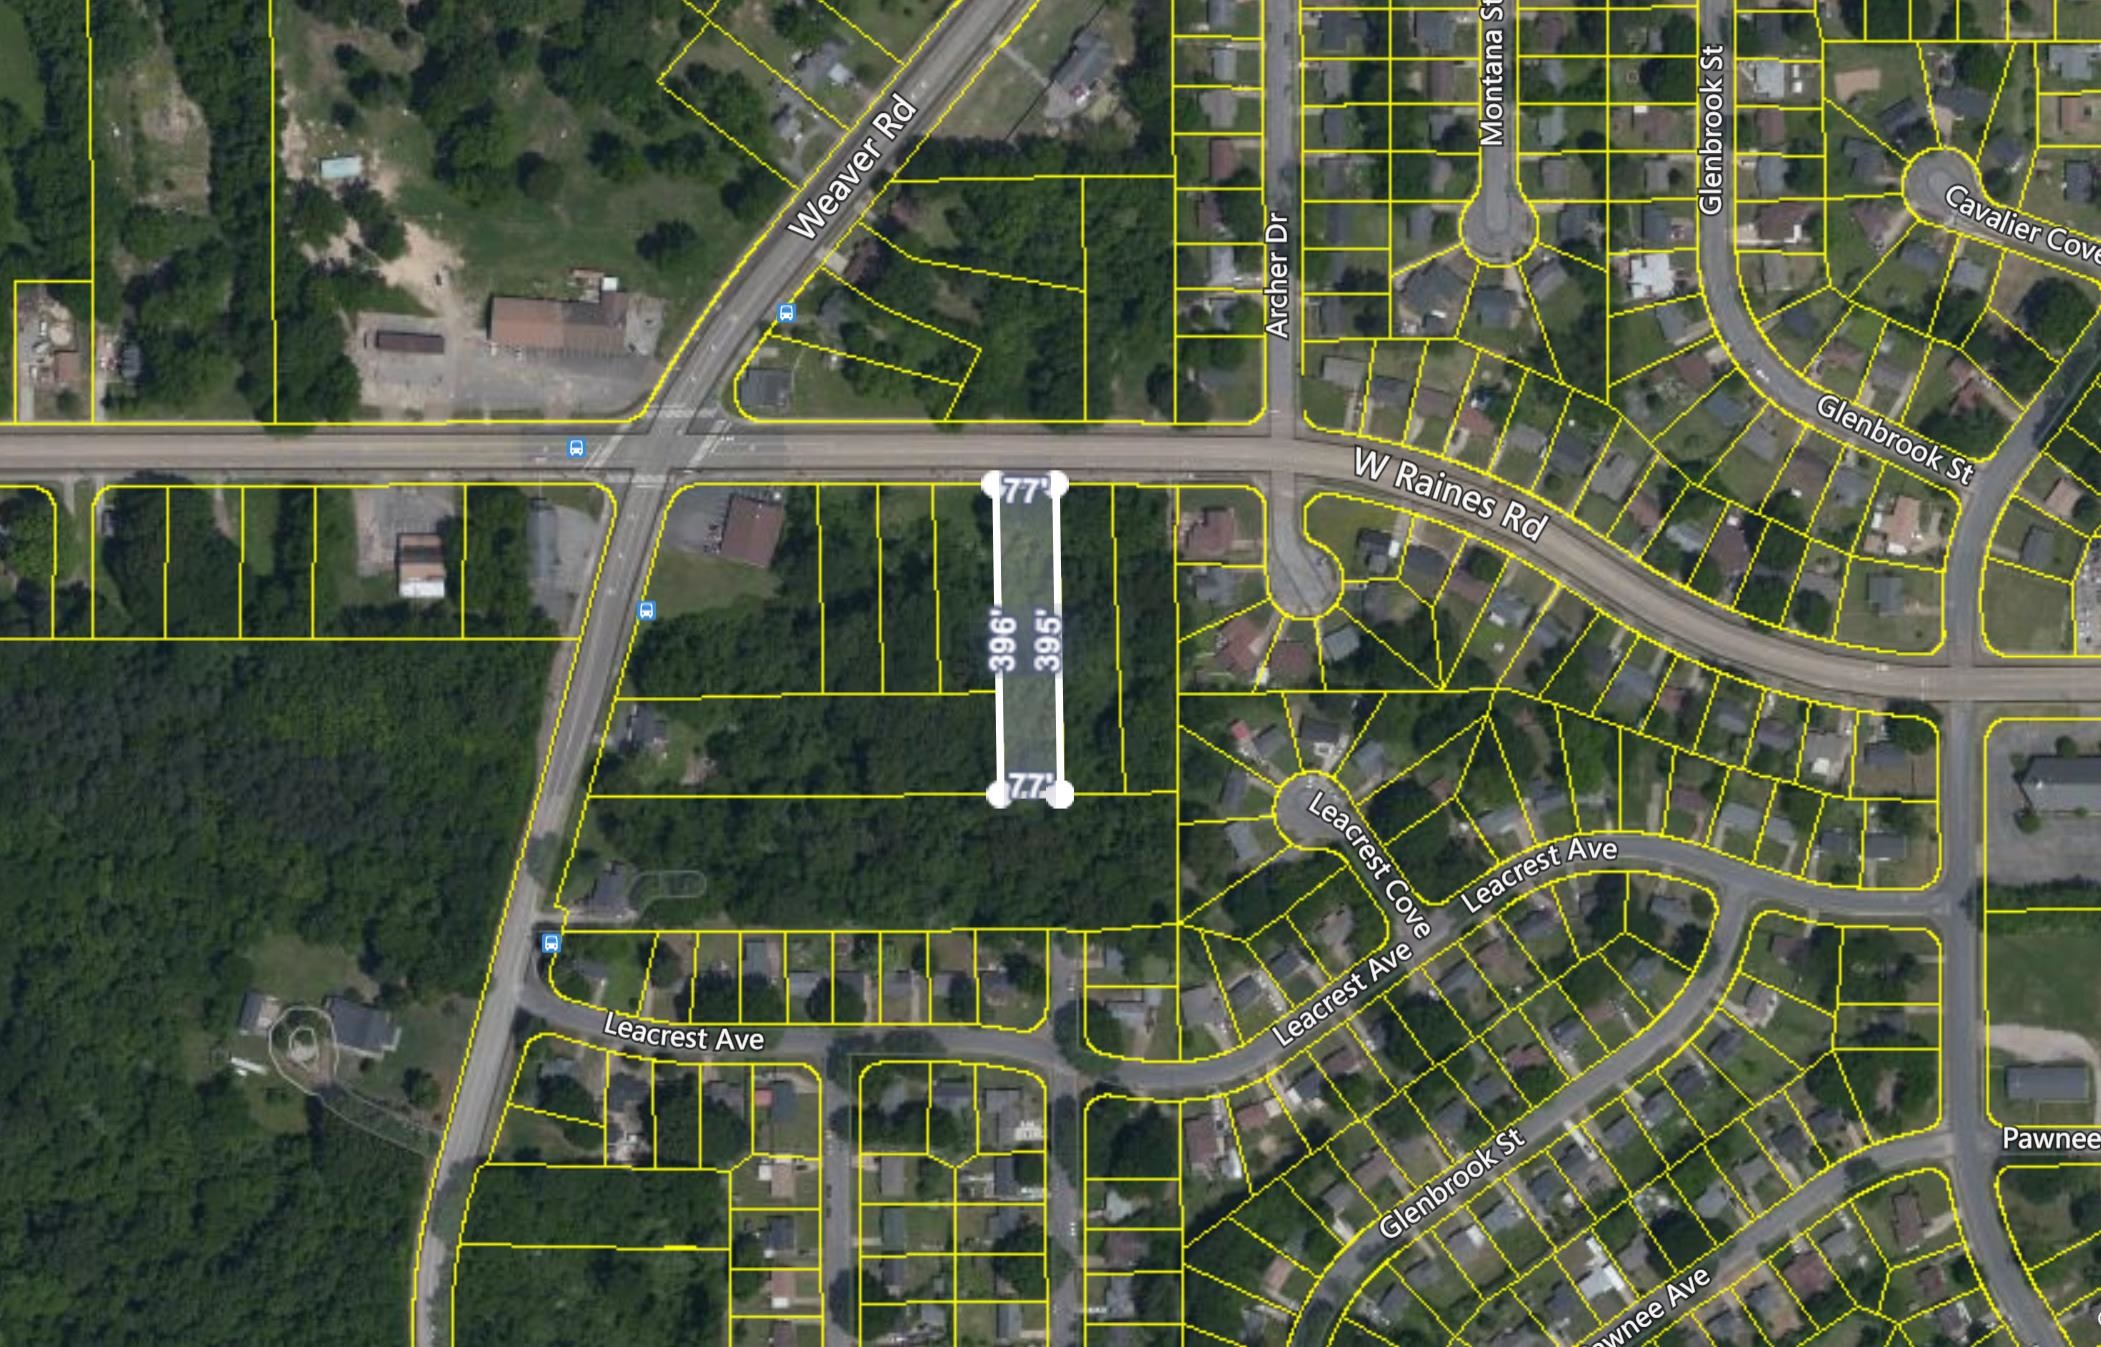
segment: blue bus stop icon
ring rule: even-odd
[[[539,937],[539,948],[541,953],[545,955],[555,955],[560,953],[562,942],[562,937],[560,932],[549,931],[541,933]]]
[[[654,621],[657,615],[655,600],[643,600],[638,603],[637,610],[638,620],[645,621]]]
[[[586,441],[582,438],[572,438],[568,440],[566,449],[567,457],[571,459],[581,459],[586,457],[587,451]]]
[[[796,319],[797,305],[793,302],[779,302],[776,307],[776,320],[780,323],[793,323]]]

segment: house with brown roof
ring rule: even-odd
[[[762,570],[770,568],[784,528],[785,512],[781,501],[738,494],[730,500],[725,517],[719,553],[726,559]]]

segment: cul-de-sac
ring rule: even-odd
[[[2101,0],[0,0],[0,297],[9,362],[0,428],[0,1213],[0,1343],[298,1347],[2101,1347]]]

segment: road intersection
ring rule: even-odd
[[[688,417],[659,412],[596,439],[585,463],[567,460],[560,428],[326,429],[293,440],[259,432],[100,429],[0,437],[0,470],[21,479],[158,470],[211,480],[546,479],[602,482],[618,499],[588,616],[557,681],[529,838],[560,837],[571,824],[610,714],[661,519],[678,486],[701,481],[974,480],[988,468],[1057,466],[1077,480],[1251,482],[1264,489],[1270,507],[1268,568],[1277,605],[1289,614],[1327,609],[1340,583],[1326,554],[1304,542],[1301,507],[1319,491],[1345,491],[1458,525],[1478,519],[1362,477],[1356,445],[1306,430],[1296,410],[1296,341],[1266,342],[1271,416],[1246,432],[1110,431],[1052,439],[1022,430],[754,431],[720,413],[726,382],[777,296],[789,292],[841,234],[845,215],[807,239],[781,229],[762,240],[679,354],[658,406],[709,410]],[[1864,1152],[1889,1166],[1930,1160],[1948,1167],[1980,1275],[2025,1347],[2055,1340],[2056,1322],[2030,1286],[1998,1220],[1993,1186],[1998,1138],[1986,1119],[1982,939],[1974,909],[1984,824],[1982,728],[2000,707],[2101,714],[2101,686],[2078,658],[1995,659],[1981,643],[1977,597],[1997,512],[2029,466],[2051,418],[2093,366],[2088,351],[2065,363],[1992,457],[1950,484],[1963,503],[1946,566],[1945,642],[1931,655],[1882,655],[1781,635],[1739,621],[1563,518],[1517,549],[1525,560],[1614,613],[1633,614],[1689,651],[1778,687],[1926,701],[1940,709],[1940,873],[1928,889],[1902,893],[1833,890],[1646,833],[1617,836],[1622,863],[1693,878],[1714,889],[1719,907],[1707,955],[1671,1009],[1524,1121],[1535,1136],[1556,1133],[1672,1050],[1716,1007],[1752,916],[1769,905],[1840,920],[1886,920],[1933,927],[1943,941],[1942,1117],[1934,1128]],[[521,852],[431,1189],[461,1181],[486,1152],[515,1064],[514,1022],[523,1013],[584,1041],[606,1042],[600,1012],[557,997],[540,975],[531,933],[556,914]],[[1747,305],[1736,272],[1734,171],[1721,214],[1698,231],[1700,286],[1721,343],[1778,406],[1864,452],[1891,458],[1889,448],[1822,411],[1830,399],[1781,359]],[[895,89],[925,109],[951,100],[1026,3],[961,5],[901,76]],[[1165,1100],[1224,1091],[1274,1069],[1290,1050],[1266,1035],[1204,1062],[1121,1064],[1115,1078],[1122,1091]],[[948,1027],[931,1033],[940,1056],[1024,1065],[1044,1075],[1055,1098],[1079,1098],[1089,1080],[1050,1036]],[[1374,1228],[1359,1232],[1322,1274],[1292,1334],[1293,1347],[1319,1347],[1356,1287],[1391,1251]],[[1289,89],[1296,80],[1296,14],[1271,3],[1269,168],[1280,199],[1297,173]],[[453,1231],[431,1226],[419,1245],[413,1318],[418,1347],[447,1342]],[[1800,1226],[1845,1193],[1845,1176],[1827,1172],[1741,1230],[1719,1267]],[[855,1166],[847,1146],[827,1138],[827,1273],[852,1267]],[[1482,168],[1493,187],[1477,226],[1507,252],[1530,214],[1508,150]],[[822,1064],[840,1033],[799,1027],[774,1035],[768,1052]],[[1054,1294],[1051,1342],[1079,1347],[1084,1314],[1074,1277]],[[1960,173],[1939,163],[1915,179],[1919,214],[1969,231],[1932,203]],[[1081,1194],[1068,1175],[1050,1185],[1050,1232],[1058,1239],[1080,1218]],[[1730,0],[1701,0],[1708,40],[1728,43],[1734,22]],[[1079,995],[1079,969],[1061,956],[1049,977],[1066,1010]],[[1456,913],[1443,912],[1423,958],[1464,932]],[[1486,490],[1500,484],[1460,464],[1437,466]],[[1725,106],[1724,138],[1735,136],[1734,101]]]

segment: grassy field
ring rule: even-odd
[[[98,69],[95,92],[97,131],[95,150],[97,171],[108,175],[126,196],[140,203],[202,215],[208,213],[210,136],[199,109],[182,91],[169,48],[156,38],[147,54],[121,67]]]
[[[658,553],[648,588],[648,596],[656,600],[666,615],[725,607],[747,600],[770,599],[778,590],[778,579],[773,573],[717,557],[697,554],[673,547],[663,547]]]
[[[19,11],[12,4],[0,3],[0,98],[13,102],[23,111],[26,124],[40,125],[44,117],[44,91],[26,27]]]
[[[291,934],[272,934],[248,952],[255,988],[277,996],[287,1004],[304,1003],[318,1004],[327,994],[364,987],[367,981],[360,975],[354,953],[339,946],[309,943]]]
[[[459,283],[474,302],[494,293],[568,298],[571,267],[597,267],[622,277],[624,287],[666,300],[664,353],[683,332],[736,256],[748,229],[727,219],[713,188],[653,173],[631,183],[612,183],[589,164],[585,153],[596,133],[626,130],[604,112],[579,115],[529,67],[505,74],[502,102],[530,111],[518,149],[534,151],[561,168],[564,187],[551,201],[510,192],[488,206],[470,203],[434,176],[432,136],[419,119],[399,106],[372,110],[355,133],[338,130],[329,119],[330,105],[347,99],[345,81],[328,53],[348,34],[289,7],[278,12],[278,49],[287,107],[306,134],[306,160],[346,152],[366,155],[368,170],[406,220],[423,227],[457,250],[461,260]],[[676,266],[654,266],[636,253],[636,239],[661,221],[690,220],[700,224],[700,246]],[[382,37],[362,33],[357,42],[381,67],[400,68],[405,62]],[[669,109],[704,136],[707,128],[663,94]],[[290,165],[303,173],[312,166],[303,162]]]
[[[2056,653],[2071,649],[2070,593],[2068,587],[2005,565],[1986,565],[1983,608],[1986,618],[1987,639],[1994,648],[2008,653]]]
[[[2101,983],[2065,971],[2101,966],[2101,911],[1990,915],[1987,924],[1987,1010],[1991,1023],[2029,1025],[2077,1033],[2101,1044]]]

